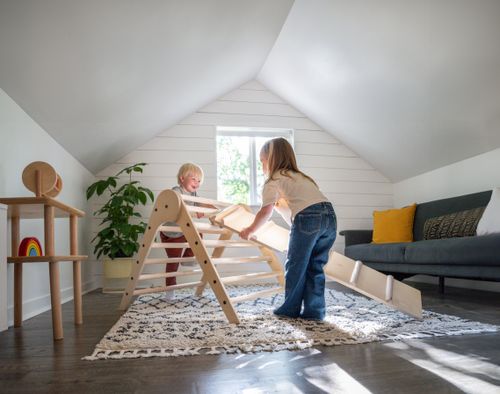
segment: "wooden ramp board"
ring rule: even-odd
[[[347,287],[352,289],[362,294],[419,319],[422,319],[422,308],[421,295],[420,291],[414,288],[394,279],[391,275],[386,275],[376,270],[362,264],[362,262],[351,259],[336,252],[332,252],[328,262],[324,269],[325,275]]]
[[[252,240],[259,244],[281,252],[288,250],[289,235],[289,230],[276,224],[271,219],[254,233]],[[238,205],[234,205],[224,210],[210,219],[215,223],[237,233],[252,224],[255,218],[255,215],[247,210],[244,206]]]

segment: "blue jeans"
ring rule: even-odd
[[[288,253],[285,265],[285,299],[283,304],[273,312],[277,315],[295,318],[300,317],[307,319],[323,320],[325,316],[325,299],[324,295],[325,283],[325,277],[323,269],[328,260],[330,250],[336,238],[336,215],[330,202],[323,202],[308,207],[301,211],[295,216],[291,229]],[[301,314],[302,304],[304,309]]]

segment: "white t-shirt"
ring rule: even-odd
[[[273,203],[275,209],[283,216],[286,221],[290,224],[297,213],[310,206],[322,202],[328,202],[328,200],[321,192],[315,184],[301,174],[289,171],[286,177],[278,172],[274,175],[273,179],[266,183],[263,188],[262,197],[262,207]]]

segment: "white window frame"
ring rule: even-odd
[[[289,128],[251,127],[216,126],[216,140],[218,136],[228,136],[251,137],[249,152],[250,164],[250,206],[259,206],[258,199],[260,192],[257,188],[257,156],[255,138],[252,137],[263,137],[276,138],[281,137],[286,138],[294,147],[294,130]],[[218,168],[218,159],[216,156],[216,163]]]

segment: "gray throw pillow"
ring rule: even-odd
[[[424,240],[458,237],[471,236],[475,236],[478,223],[484,211],[485,207],[480,207],[472,209],[453,213],[427,219],[424,224]]]

